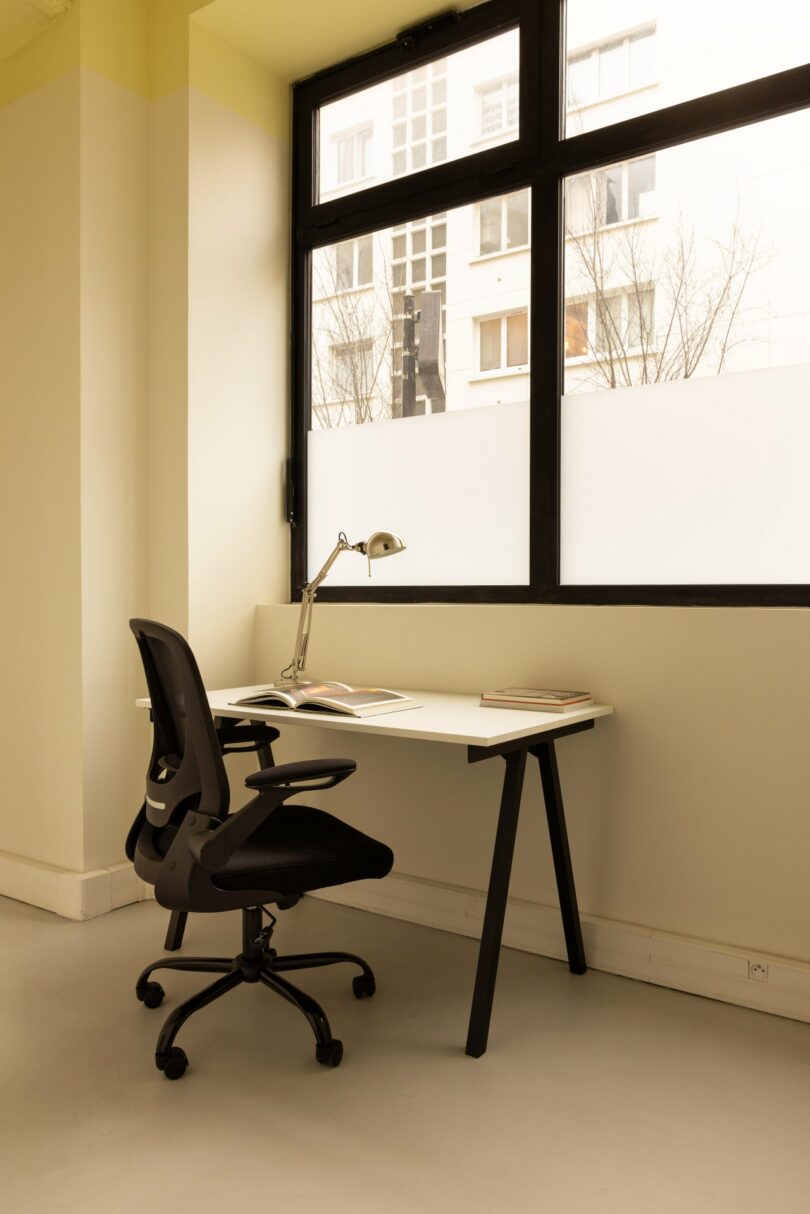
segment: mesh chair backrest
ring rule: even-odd
[[[229,786],[206,694],[195,658],[185,639],[175,630],[151,620],[135,619],[129,621],[141,653],[151,704],[153,723],[153,747],[146,778],[146,818],[155,827],[177,824],[185,812],[192,809],[221,819],[227,816],[229,804]]]

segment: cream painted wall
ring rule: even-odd
[[[80,72],[81,103],[80,164],[81,198],[80,235],[81,273],[81,537],[84,776],[84,869],[95,869],[121,862],[123,838],[141,798],[143,779],[142,736],[133,721],[132,704],[142,685],[137,652],[126,623],[130,616],[147,610],[147,516],[146,410],[148,377],[146,331],[147,177],[147,99],[85,67]]]
[[[187,87],[180,87],[154,99],[148,110],[148,274],[147,282],[148,334],[148,496],[143,508],[148,512],[148,562],[149,612],[155,617],[186,634],[188,627],[188,260],[188,140],[189,104]]]
[[[248,681],[255,666],[255,603],[284,600],[289,541],[283,506],[283,469],[287,449],[288,251],[288,176],[289,144],[193,87],[190,98],[189,184],[189,635],[206,679]]]
[[[694,609],[628,607],[321,604],[315,610],[309,665],[312,675],[374,685],[479,691],[485,687],[524,684],[588,687],[617,711],[588,733],[560,741],[558,752],[581,910],[587,915],[810,962],[807,927],[810,915],[807,724],[810,719],[810,616],[801,609]],[[350,740],[359,773],[328,796],[328,808],[393,846],[396,872],[474,890],[486,889],[503,764],[498,760],[468,768],[463,748],[356,737]],[[529,771],[510,895],[531,902],[554,906],[556,895],[536,772]],[[270,680],[290,656],[298,610],[293,605],[260,609],[258,680]],[[275,749],[281,760],[345,752],[345,740],[290,726]]]
[[[7,775],[0,827],[0,848],[13,895],[39,899],[46,864],[57,880],[119,865],[127,828],[141,798],[149,723],[132,705],[144,682],[126,620],[142,612],[198,632],[202,658],[214,670],[245,678],[255,663],[254,603],[279,594],[286,561],[280,471],[286,450],[288,135],[287,92],[269,74],[207,32],[192,54],[188,17],[199,0],[79,0],[70,16],[0,67],[0,179],[14,187],[0,191],[0,322],[3,331],[0,561],[12,584],[4,596],[0,659],[15,705],[2,724],[2,759]],[[77,905],[81,916],[126,900],[130,886],[110,895],[67,898],[47,895],[43,905]],[[211,488],[236,483],[226,518]],[[189,198],[192,146],[195,199]],[[31,726],[47,718],[49,733]]]
[[[2,580],[0,764],[4,774],[0,816],[0,850],[20,853],[50,864],[80,868],[83,860],[82,815],[82,712],[79,457],[80,378],[79,343],[79,83],[75,75],[56,79],[0,108],[0,520],[0,564]],[[1,65],[13,72],[18,55]]]

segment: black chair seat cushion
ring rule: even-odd
[[[214,878],[215,884],[224,889],[265,889],[291,895],[359,879],[385,877],[391,869],[394,857],[391,849],[324,811],[299,804],[278,807],[267,820],[232,856]]]

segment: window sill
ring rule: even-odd
[[[660,82],[655,79],[631,88],[599,97],[594,100],[571,106],[567,108],[567,115],[574,115],[620,99],[633,96],[658,87]],[[569,137],[575,133],[566,131],[566,137]]]
[[[594,355],[576,356],[564,358],[564,365],[566,369],[577,369],[597,366],[611,360],[608,351]],[[645,350],[636,346],[628,350],[621,356],[630,359],[640,359],[644,357],[652,358],[656,356],[658,351],[654,349]],[[636,385],[629,385],[639,387],[648,385],[640,384]]]
[[[641,216],[630,219],[622,220],[609,224],[605,224],[597,228],[584,229],[573,232],[566,232],[565,237],[566,241],[579,239],[596,234],[615,232],[634,227],[641,226],[645,224],[657,222],[660,217],[657,213],[653,215]]]
[[[524,254],[531,251],[531,244],[522,245],[485,254],[479,254],[469,259],[469,264],[472,265],[483,263],[487,263],[501,258],[513,256],[517,254]]]
[[[504,127],[498,131],[485,136],[480,136],[470,142],[469,146],[472,151],[479,151],[494,146],[500,146],[505,143],[515,142],[519,139],[519,126]]]
[[[368,175],[362,178],[354,179],[350,181],[337,184],[327,190],[323,190],[317,203],[320,204],[333,198],[341,197],[367,187],[377,182],[378,178],[372,175]]]
[[[524,376],[530,372],[529,364],[505,368],[499,368],[492,370],[479,372],[469,377],[468,383],[486,382],[508,378],[514,378]]]

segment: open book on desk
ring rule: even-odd
[[[384,689],[356,688],[338,682],[299,682],[280,687],[270,687],[233,702],[236,707],[262,707],[283,709],[330,712],[357,717],[374,715],[419,707],[418,702],[401,693]]]

